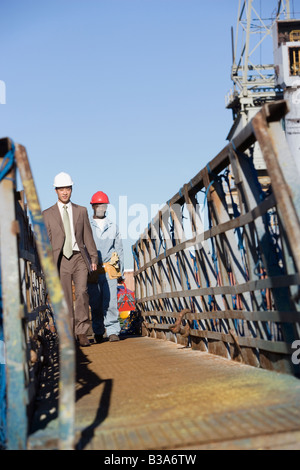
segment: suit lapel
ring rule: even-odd
[[[79,215],[79,209],[78,205],[72,203],[73,222],[74,232],[75,234],[76,232],[76,225]]]
[[[64,231],[64,228],[61,215],[57,204],[56,203],[53,207],[52,205],[52,210],[53,216],[56,220],[63,231]]]

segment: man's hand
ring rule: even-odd
[[[93,263],[91,265],[91,270],[92,272],[97,270],[97,264]]]

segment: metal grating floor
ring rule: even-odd
[[[228,414],[219,415],[202,419],[197,418],[193,419],[177,420],[161,423],[152,423],[145,425],[115,429],[98,429],[91,440],[82,441],[86,450],[153,450],[197,448],[206,444],[217,443],[230,446],[231,441],[260,437],[260,446],[264,446],[265,437],[275,435],[278,442],[278,435],[299,430],[300,414],[300,403],[290,405],[245,411]],[[300,440],[298,440],[298,449],[300,449]],[[300,433],[296,439],[300,439]]]
[[[93,344],[90,348],[77,348],[76,425],[75,447],[79,450],[101,450],[105,451],[203,449],[281,449],[285,448],[300,449],[300,380],[291,376],[254,368],[213,355],[190,349],[175,343],[144,337],[129,337],[116,343]],[[40,410],[36,417],[34,430],[30,438],[30,449],[57,448],[57,424],[54,401],[49,401],[49,378],[45,373],[45,396],[48,400],[42,399],[39,404]]]
[[[84,363],[81,370],[90,390],[88,395],[82,394],[76,405],[77,445],[78,449],[135,450],[181,449],[256,437],[274,435],[278,443],[278,434],[300,431],[300,381],[294,377],[258,369],[205,353],[188,349],[179,344],[147,338],[129,338],[118,343],[103,343],[80,351]],[[90,382],[94,377],[95,387]],[[264,446],[263,438],[259,445]]]

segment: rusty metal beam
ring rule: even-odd
[[[272,134],[270,132],[267,123],[272,111],[268,105],[252,119],[252,126],[258,142],[263,153],[274,194],[288,237],[290,241],[290,247],[293,253],[298,272],[300,272],[300,228],[299,215],[297,214],[289,188],[282,171],[278,162],[278,157],[276,149],[273,144]]]

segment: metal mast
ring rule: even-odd
[[[226,95],[226,108],[232,110],[234,123],[228,136],[229,140],[245,126],[258,111],[264,103],[283,98],[283,90],[276,80],[275,70],[273,60],[273,51],[272,34],[274,26],[279,18],[290,18],[290,7],[289,0],[279,0],[268,6],[263,9],[270,7],[272,11],[262,13],[262,5],[266,3],[261,0],[239,0],[238,13],[235,36],[232,27],[232,58],[231,77],[233,84],[233,89]],[[257,148],[254,155],[254,164],[258,170],[264,170],[264,163]],[[262,52],[266,53],[269,63],[263,63]]]

